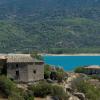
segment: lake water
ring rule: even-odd
[[[44,60],[46,64],[55,65],[56,66],[60,66],[64,68],[65,70],[70,71],[74,70],[76,67],[80,66],[95,65],[100,65],[100,56],[44,56]]]

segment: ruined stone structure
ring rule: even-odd
[[[100,74],[100,66],[96,65],[90,65],[92,66],[84,67],[84,73],[90,75],[96,74]]]
[[[5,62],[3,67],[6,67],[3,69],[6,69],[7,77],[11,78],[11,79],[16,81],[19,82],[25,82],[25,83],[29,82],[33,82],[44,79],[44,62],[31,57],[30,55],[26,54],[8,54],[10,55],[6,55],[4,60],[6,63]]]

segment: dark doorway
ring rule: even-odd
[[[33,73],[36,74],[36,70],[33,70]]]
[[[16,79],[19,79],[19,71],[16,71]]]
[[[19,67],[17,63],[16,66],[17,70]]]

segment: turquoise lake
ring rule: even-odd
[[[80,66],[95,65],[100,65],[100,56],[44,56],[44,61],[47,65],[48,64],[56,66],[60,66],[64,68],[65,70],[70,71],[74,70],[76,67]]]

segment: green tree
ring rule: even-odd
[[[35,51],[31,53],[31,57],[33,57],[39,60],[43,60],[42,56],[37,53],[39,52]]]
[[[78,67],[73,71],[76,73],[84,73],[85,71],[86,70],[82,67]]]
[[[50,78],[51,71],[50,68],[51,70],[50,66],[51,65],[46,65],[48,64],[44,65],[44,78],[46,79]]]

